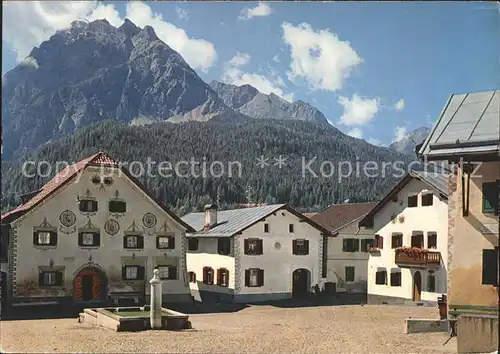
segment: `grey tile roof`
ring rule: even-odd
[[[204,218],[205,214],[202,212],[192,213],[188,214],[181,218],[186,223],[193,227],[197,232],[191,235],[211,237],[230,237],[263,218],[268,215],[285,206],[285,204],[274,204],[276,205],[271,205],[238,209],[218,211],[217,214],[217,221],[218,225],[206,231],[204,229]]]
[[[449,174],[447,173],[438,172],[418,171],[411,171],[411,175],[419,179],[433,187],[446,196],[448,196],[448,184]]]
[[[419,153],[429,158],[436,156],[457,155],[470,153],[487,152],[493,152],[498,151],[500,142],[500,90],[451,95],[438,120],[435,126],[423,144]],[[457,143],[461,144],[466,143],[466,146],[462,145],[452,146]]]

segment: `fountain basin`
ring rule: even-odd
[[[151,329],[150,320],[150,305],[139,307],[117,307],[86,309],[79,315],[79,322],[93,325],[97,325],[117,331],[142,331]],[[161,329],[168,330],[180,330],[192,328],[188,315],[164,308],[162,308],[162,325]]]

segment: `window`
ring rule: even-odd
[[[392,246],[391,244],[392,249],[393,249],[404,246],[403,245],[403,234],[399,233],[393,233],[392,236]]]
[[[177,267],[175,266],[169,265],[166,265],[162,266],[157,266],[157,267],[159,271],[159,275],[161,279],[172,280],[176,280],[177,278]]]
[[[175,237],[173,236],[157,236],[156,241],[157,250],[158,249],[175,249]]]
[[[390,285],[393,286],[401,286],[401,272],[397,271],[398,272],[391,272],[390,277]]]
[[[134,265],[132,266],[124,266],[122,269],[122,279],[125,280],[144,280],[145,276],[145,267]]]
[[[199,248],[199,239],[197,238],[189,238],[188,241],[188,250],[191,251],[197,251]]]
[[[86,199],[82,199],[80,200],[79,201],[79,210],[82,212],[96,212],[98,209],[98,203],[96,200]]]
[[[43,271],[39,273],[39,285],[42,286],[62,286],[63,284],[63,273],[60,271]]]
[[[346,238],[344,239],[343,240],[343,252],[355,252],[359,251],[359,240],[354,238]]]
[[[269,233],[269,224],[265,223],[264,226],[264,231],[265,233]]]
[[[225,268],[219,268],[217,271],[217,285],[223,286],[224,287],[228,287],[229,283],[229,271]]]
[[[125,249],[143,249],[144,247],[144,237],[139,235],[127,235],[125,236],[124,237],[124,243],[123,245]]]
[[[428,232],[427,235],[427,248],[432,249],[436,249],[437,247],[437,233],[435,232]]]
[[[500,248],[495,246],[495,249],[483,249],[482,258],[482,285],[492,285],[499,286],[499,280],[498,276],[499,272],[499,266]]]
[[[380,270],[376,272],[376,284],[381,285],[386,285],[387,283],[387,271],[385,270]]]
[[[264,272],[262,269],[252,268],[253,269],[249,269],[245,270],[245,286],[248,287],[260,287],[264,285]]]
[[[203,283],[209,285],[213,285],[214,283],[214,270],[210,267],[204,267],[203,270]]]
[[[230,239],[228,238],[219,238],[217,244],[218,253],[222,255],[229,255],[231,250],[230,247]]]
[[[378,249],[383,249],[384,242],[383,241],[383,236],[377,235],[375,235],[375,244]]]
[[[355,279],[355,267],[350,266],[346,266],[345,269],[345,281],[348,282],[353,282]]]
[[[45,246],[53,246],[57,245],[57,232],[55,231],[34,231],[33,234],[33,241],[34,245]]]
[[[432,203],[434,199],[434,194],[430,193],[426,193],[428,194],[422,194],[422,206],[428,206],[432,205]]]
[[[433,194],[431,193],[427,193],[429,194],[423,194],[421,197],[421,205],[424,206],[432,206],[433,204]]]
[[[295,255],[308,255],[309,253],[309,241],[304,239],[297,239],[292,241],[292,253]]]
[[[191,271],[189,273],[188,271],[189,282],[194,283],[196,283],[196,273]]]
[[[80,232],[78,235],[78,245],[82,247],[86,247],[99,246],[100,244],[100,236],[99,232]]]
[[[373,247],[374,247],[375,243],[374,239],[361,239],[361,252],[368,252],[369,249]]]
[[[498,200],[499,194],[498,189],[498,185],[500,182],[496,182],[484,183],[482,185],[482,192],[483,196],[482,203],[482,213],[493,213],[497,216],[499,212],[498,207]]]
[[[418,205],[418,196],[416,195],[412,195],[414,196],[408,196],[408,207],[417,207]]]
[[[294,233],[294,225],[293,224],[289,224],[289,233]]]
[[[244,254],[247,255],[262,255],[263,253],[263,240],[261,239],[245,239],[244,242]]]
[[[116,213],[125,213],[126,211],[126,202],[124,201],[111,200],[113,201],[109,201],[108,208],[109,206],[109,212]]]
[[[423,232],[421,231],[414,231],[412,232],[411,241],[411,247],[419,248],[423,248],[424,246],[424,239]]]
[[[428,271],[427,282],[427,291],[430,292],[436,292],[436,277],[434,271]]]

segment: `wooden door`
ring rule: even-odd
[[[414,274],[414,282],[413,297],[413,301],[415,301],[417,302],[421,300],[421,296],[422,282],[421,273],[418,271],[417,270]]]

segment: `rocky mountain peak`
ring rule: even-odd
[[[138,27],[131,21],[127,18],[123,21],[125,22],[119,27],[119,30],[126,34],[127,36],[131,37],[135,35],[139,32],[140,32],[140,28]]]

